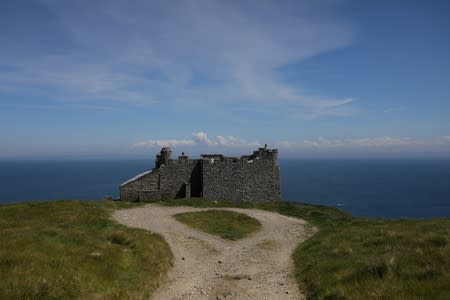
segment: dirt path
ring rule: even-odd
[[[244,213],[258,219],[262,224],[261,230],[243,239],[236,241],[229,241],[191,228],[175,220],[172,215],[182,212],[207,210],[189,207],[168,207],[153,204],[142,207],[116,211],[113,216],[116,221],[128,226],[146,229],[163,235],[170,246],[174,255],[174,266],[169,272],[169,281],[153,294],[153,299],[297,299],[305,298],[298,289],[293,273],[293,263],[291,255],[298,244],[312,234],[310,227],[302,220],[260,210],[229,208],[219,208]]]

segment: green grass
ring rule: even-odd
[[[148,298],[151,294],[165,278],[172,261],[172,254],[166,242],[158,235],[142,230],[128,228],[109,220],[112,209],[136,206],[136,204],[99,201],[54,201],[52,202],[32,202],[0,206],[0,299],[72,299],[76,298],[89,299],[137,299]]]
[[[381,220],[357,219],[336,228],[325,228],[297,248],[293,256],[296,264],[296,276],[301,287],[308,292],[308,299],[449,299],[450,291],[450,219],[414,220]]]
[[[157,202],[159,204],[169,206],[180,206],[180,205],[204,208],[239,207],[237,208],[253,208],[266,210],[276,212],[284,215],[301,218],[316,226],[323,228],[327,227],[335,227],[348,222],[354,218],[351,215],[333,207],[318,205],[314,205],[302,203],[285,202],[273,203],[257,203],[243,202],[239,203],[224,201],[217,202],[201,198],[193,198],[189,199],[176,199]]]
[[[205,211],[181,213],[174,215],[175,219],[187,225],[211,234],[217,235],[224,239],[235,240],[241,239],[260,229],[261,223],[257,220],[245,214],[223,210],[209,210]]]
[[[332,207],[284,202],[276,204],[262,204],[222,202],[217,203],[202,199],[191,199],[187,200],[173,200],[161,203],[165,205],[186,205],[198,207],[238,207],[263,209],[301,218],[318,227],[321,230],[305,242],[299,245],[293,254],[295,265],[295,273],[299,286],[307,292],[308,299],[449,299],[450,291],[450,218],[419,220],[405,220],[359,219]]]
[[[69,298],[98,299],[147,298],[164,278],[172,260],[170,249],[160,236],[141,230],[128,228],[117,224],[109,219],[110,213],[115,209],[142,205],[137,203],[69,201],[26,203],[0,206],[0,299],[54,299]],[[274,204],[264,204],[221,202],[217,203],[202,199],[160,201],[164,205],[184,205],[215,208],[226,207],[258,208],[304,219],[321,230],[298,247],[293,254],[297,281],[309,299],[447,299],[450,294],[450,218],[419,220],[399,220],[359,219],[332,207],[283,202]]]

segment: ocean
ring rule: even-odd
[[[421,159],[297,159],[297,160],[280,160],[282,198],[285,200],[336,206],[357,216],[366,217],[398,218],[403,217],[413,218],[450,217],[450,160]],[[101,199],[106,195],[119,196],[118,188],[121,183],[139,173],[153,167],[153,160],[100,160],[96,161],[0,161],[0,203],[7,203],[34,200],[77,199]]]

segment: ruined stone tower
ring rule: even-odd
[[[130,201],[140,200],[145,201],[179,198],[202,197],[214,200],[226,200],[238,202],[274,202],[280,200],[280,179],[277,149],[268,149],[267,145],[253,152],[253,154],[240,157],[226,157],[220,154],[202,154],[199,159],[190,159],[183,153],[176,159],[171,159],[171,151],[169,147],[164,147],[156,157],[154,169],[145,172],[123,183],[120,187],[120,194],[121,200]]]
[[[163,147],[160,152],[160,154],[157,154],[156,157],[155,163],[155,167],[158,168],[162,165],[168,165],[169,161],[171,158],[171,151],[169,147]]]

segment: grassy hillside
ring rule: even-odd
[[[296,264],[296,275],[300,285],[307,291],[310,299],[449,299],[450,291],[450,218],[445,219],[415,220],[378,220],[356,219],[346,224],[332,228],[325,228],[297,248],[293,256]]]
[[[172,254],[167,244],[160,236],[141,230],[128,228],[117,224],[109,219],[110,211],[115,208],[132,206],[136,204],[105,202],[71,201],[55,201],[0,205],[0,299],[71,299],[75,298],[92,299],[138,299],[147,298],[163,279],[171,265]]]
[[[318,227],[321,230],[305,242],[299,245],[293,255],[296,267],[296,277],[301,288],[306,291],[308,299],[449,299],[450,291],[450,218],[422,220],[399,220],[359,219],[332,207],[295,203],[261,204],[221,202],[217,203],[201,199],[191,199],[189,200],[175,200],[164,202],[165,205],[187,205],[199,207],[222,207],[235,206],[247,208],[260,208],[303,219]]]
[[[170,249],[160,236],[142,230],[126,228],[108,219],[112,209],[137,206],[141,204],[110,202],[58,201],[52,202],[0,205],[0,299],[50,299],[73,298],[98,299],[147,298],[164,278],[172,259]],[[217,203],[201,199],[163,201],[163,205],[187,205],[199,207],[236,207],[264,209],[304,219],[320,229],[313,237],[298,246],[293,255],[296,267],[296,277],[301,288],[305,290],[309,299],[447,299],[450,294],[450,218],[422,220],[393,220],[359,219],[332,207],[294,203],[260,204],[221,202]]]

